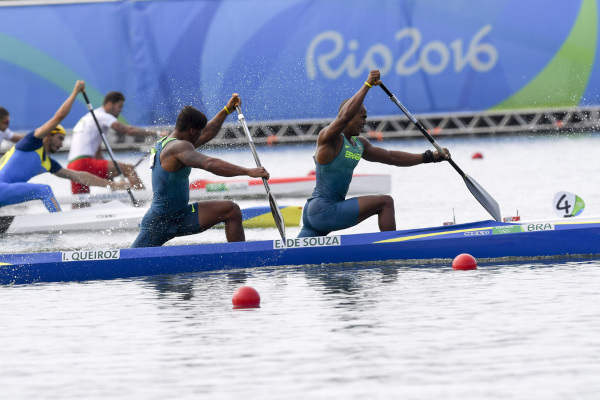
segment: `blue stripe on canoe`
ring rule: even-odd
[[[221,243],[120,250],[120,258],[115,260],[94,260],[62,262],[62,252],[21,254],[0,254],[0,284],[110,279],[152,275],[291,265],[309,265],[335,263],[430,259],[451,259],[462,253],[468,253],[477,258],[560,256],[600,254],[600,223],[596,221],[588,223],[554,222],[554,229],[544,230],[523,230],[516,234],[463,235],[473,230],[500,227],[523,226],[528,224],[511,224],[492,221],[483,221],[475,223],[433,228],[337,236],[339,242],[334,246],[289,248],[275,248],[276,242],[269,240],[250,242]],[[314,241],[333,240],[331,236],[323,238],[288,239],[288,244],[297,241]],[[408,237],[412,239],[401,241],[392,240]]]

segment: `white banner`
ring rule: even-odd
[[[322,237],[308,237],[292,239],[286,239],[286,246],[284,246],[282,240],[273,240],[273,249],[296,248],[313,247],[334,246],[338,246],[341,244],[341,240],[340,236],[324,236]]]
[[[120,258],[120,249],[114,250],[83,250],[66,252],[62,252],[62,261],[66,262],[69,261],[78,261],[101,260],[112,260]]]

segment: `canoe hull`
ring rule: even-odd
[[[135,249],[107,250],[84,250],[73,252],[64,252],[0,255],[0,284],[20,284],[41,282],[79,281],[122,278],[163,274],[201,272],[262,267],[377,262],[394,262],[404,260],[445,260],[452,259],[461,253],[468,253],[479,259],[512,258],[536,259],[542,257],[590,256],[600,254],[600,219],[593,221],[575,224],[557,223],[541,223],[539,229],[527,230],[528,224],[511,224],[488,221],[444,227],[414,230],[335,236],[305,239],[288,239],[288,247],[284,249],[280,240],[234,243],[226,243]]]

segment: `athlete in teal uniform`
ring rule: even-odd
[[[160,246],[172,238],[201,232],[198,216],[198,203],[188,204],[189,198],[189,177],[192,167],[186,166],[175,172],[169,172],[164,169],[159,162],[163,148],[172,141],[178,139],[173,137],[165,138],[158,142],[152,152],[152,185],[154,194],[152,204],[142,220],[141,231],[132,247],[153,247]]]
[[[245,168],[231,164],[219,159],[206,156],[196,151],[196,148],[215,137],[228,115],[240,102],[238,95],[234,94],[226,105],[208,124],[205,114],[190,106],[184,107],[177,118],[175,129],[170,135],[160,140],[154,148],[151,161],[153,198],[151,207],[142,220],[140,232],[131,247],[152,247],[161,246],[169,240],[173,238],[202,232],[219,223],[224,222],[226,238],[229,242],[245,240],[241,212],[238,205],[230,201],[205,201],[189,204],[189,175],[192,168],[200,168],[221,176],[229,177],[244,175],[257,178],[270,177],[264,168]]]
[[[425,163],[442,161],[451,155],[445,148],[445,155],[429,150],[422,154],[386,150],[372,145],[366,138],[359,136],[366,123],[367,112],[363,102],[369,89],[380,84],[380,71],[372,70],[369,74],[366,82],[353,97],[342,102],[337,118],[319,133],[314,158],[316,166],[316,186],[311,196],[307,201],[303,210],[303,227],[298,237],[324,236],[333,231],[349,228],[374,215],[378,215],[378,224],[381,231],[396,230],[393,199],[387,195],[374,195],[345,199],[352,177],[353,172],[360,159],[398,166],[411,166]]]
[[[5,154],[0,161],[0,207],[38,199],[42,201],[49,212],[62,211],[49,185],[42,184],[28,183],[30,179],[39,174],[49,172],[59,177],[73,180],[82,183],[98,186],[109,186],[114,189],[125,189],[129,185],[125,182],[112,182],[95,176],[85,172],[73,171],[65,169],[47,154],[58,152],[62,144],[66,133],[63,127],[59,124],[68,114],[79,91],[86,87],[83,81],[78,81],[71,94],[58,110],[53,118],[37,129],[29,133]]]

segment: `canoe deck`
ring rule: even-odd
[[[79,281],[134,277],[155,275],[264,267],[376,262],[393,262],[401,260],[421,260],[452,259],[460,253],[467,253],[477,258],[493,259],[502,258],[537,259],[541,257],[594,256],[600,254],[600,218],[577,222],[551,221],[515,224],[492,221],[483,221],[465,224],[399,231],[294,239],[288,239],[286,247],[280,239],[250,242],[205,244],[136,249],[98,249],[63,252],[0,255],[0,284],[20,284],[40,282]]]

